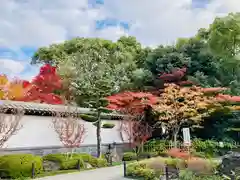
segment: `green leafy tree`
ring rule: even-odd
[[[119,64],[109,63],[110,59],[114,62],[114,57],[107,54],[105,49],[103,49],[97,53],[94,49],[92,51],[88,52],[79,53],[74,56],[69,56],[68,63],[64,62],[59,64],[60,74],[64,77],[69,76],[69,71],[74,72],[70,74],[71,80],[70,86],[73,90],[76,101],[78,105],[90,107],[96,116],[97,136],[97,141],[98,157],[101,153],[101,113],[110,111],[105,108],[107,105],[107,101],[103,98],[119,91],[126,85],[130,82],[128,77],[127,70],[131,64],[123,63]]]
[[[39,63],[48,63],[57,64],[67,60],[69,56],[75,55],[79,53],[90,53],[93,51],[97,52],[95,55],[103,50],[109,55],[112,55],[118,58],[113,62],[110,58],[109,60],[113,63],[129,62],[134,61],[139,64],[138,59],[142,59],[146,56],[147,50],[142,50],[141,44],[137,41],[135,37],[126,37],[122,36],[117,42],[113,42],[109,40],[106,40],[98,38],[76,38],[57,44],[53,44],[48,47],[43,47],[39,48],[37,52],[33,55],[32,60],[32,64]]]
[[[227,16],[223,17],[219,18],[219,17],[214,20],[214,22],[210,25],[209,32],[209,37],[208,41],[210,49],[215,53],[222,56],[227,57],[233,57],[239,54],[240,48],[240,13],[231,13]]]

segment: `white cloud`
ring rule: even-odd
[[[23,72],[23,71],[25,68],[24,63],[23,63],[9,59],[0,59],[0,74],[10,74],[10,75],[14,74],[18,74],[22,72]]]
[[[191,6],[191,0],[151,0],[151,2],[144,0],[123,0],[119,1],[117,0],[105,0],[106,4],[106,8],[105,12],[110,16],[114,17],[118,19],[122,19],[127,21],[132,22],[132,27],[129,32],[129,34],[135,36],[139,39],[146,44],[172,43],[179,37],[187,37],[191,36],[195,34],[199,28],[206,27],[213,21],[216,16],[220,16],[225,15],[230,12],[235,12],[240,11],[240,0],[215,0],[209,1],[209,4],[203,9],[193,9]],[[112,10],[107,10],[108,6],[112,8]]]
[[[240,0],[211,0],[205,9],[191,9],[191,0],[112,0],[104,0],[105,4],[98,9],[90,9],[86,0],[54,0],[50,1],[44,0],[36,0],[32,1],[28,0],[21,1],[13,0],[1,0],[0,13],[0,43],[9,47],[30,46],[41,46],[56,42],[60,42],[64,40],[68,37],[78,36],[91,37],[103,37],[109,39],[115,39],[121,35],[126,33],[119,27],[113,27],[104,29],[99,31],[95,30],[95,21],[103,19],[107,17],[129,22],[131,23],[128,34],[135,36],[146,45],[153,45],[161,43],[173,43],[176,38],[181,37],[188,37],[194,35],[199,28],[208,26],[217,15],[224,15],[229,12],[233,12],[240,11]]]
[[[30,79],[33,75],[37,73],[38,69],[29,68],[29,58],[24,56],[19,48],[23,46],[37,47],[47,45],[56,42],[61,42],[65,40],[69,37],[79,36],[86,37],[100,37],[115,40],[121,36],[127,34],[135,36],[145,45],[149,45],[154,46],[161,43],[166,44],[172,43],[179,37],[188,37],[194,35],[199,28],[206,27],[211,23],[216,16],[223,16],[230,12],[236,12],[240,11],[240,0],[211,0],[204,9],[192,9],[190,0],[104,0],[105,4],[98,9],[89,8],[87,0],[53,0],[49,1],[45,0],[21,0],[1,0],[0,11],[0,41],[1,47],[7,47],[18,53],[20,61],[26,59],[26,61],[17,62],[6,53],[0,60],[0,73],[5,73],[13,75],[20,74],[23,79]],[[125,21],[130,23],[130,28],[128,33],[119,26],[115,27],[110,27],[99,30],[95,30],[95,21],[104,19],[107,18],[114,18],[120,21]],[[27,67],[29,71],[24,71]]]

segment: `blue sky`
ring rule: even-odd
[[[37,74],[39,67],[30,65],[30,59],[34,52],[40,47],[49,45],[53,43],[58,43],[70,38],[78,36],[85,37],[99,37],[112,40],[116,40],[123,35],[134,35],[143,45],[154,46],[158,44],[172,44],[179,37],[189,37],[195,34],[199,28],[208,26],[216,16],[223,16],[230,12],[235,12],[240,11],[240,0],[234,0],[151,0],[151,4],[146,0],[71,0],[67,1],[63,0],[54,0],[50,1],[44,0],[27,1],[7,0],[2,0],[0,8],[0,74],[4,73],[11,77],[15,76],[29,80]]]

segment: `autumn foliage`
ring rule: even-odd
[[[164,91],[159,98],[159,102],[154,108],[159,114],[159,118],[164,121],[169,123],[170,126],[177,124],[180,125],[178,121],[182,121],[185,119],[198,119],[197,117],[201,118],[202,115],[206,115],[213,110],[213,112],[217,108],[222,108],[221,104],[218,101],[214,96],[206,96],[201,87],[194,86],[190,87],[181,87],[175,84],[166,84],[166,89],[165,87]]]
[[[176,141],[177,135],[180,129],[183,124],[199,124],[204,117],[211,115],[212,112],[226,110],[233,110],[229,105],[223,103],[230,102],[240,102],[240,97],[220,94],[223,90],[224,92],[228,88],[222,87],[204,88],[196,86],[194,82],[189,81],[186,76],[187,68],[183,68],[174,70],[170,73],[162,73],[159,77],[164,83],[163,89],[159,89],[157,95],[152,94],[147,92],[124,92],[108,97],[107,98],[109,102],[108,108],[111,109],[116,110],[125,114],[130,115],[140,120],[137,122],[130,120],[123,121],[122,124],[128,124],[129,127],[135,126],[137,129],[138,125],[142,123],[141,118],[146,107],[151,107],[157,116],[158,118],[155,125],[164,125],[173,135],[174,141]],[[127,134],[131,134],[133,132],[127,132]],[[183,153],[182,156],[186,156]]]
[[[143,113],[145,108],[149,106],[151,107],[151,106],[155,105],[158,101],[158,97],[150,93],[138,92],[124,92],[122,93],[116,94],[112,96],[107,97],[107,99],[109,102],[109,104],[107,108],[121,112],[127,114],[139,114]]]
[[[141,120],[134,119],[134,117],[127,117],[129,118],[121,121],[120,122],[120,130],[122,137],[126,136],[127,137],[127,141],[132,148],[136,148],[139,150],[147,140],[151,137],[152,133],[152,128],[145,122],[139,121]]]
[[[22,80],[16,79],[12,80],[14,81],[9,81],[5,75],[1,75],[0,78],[0,99],[7,100],[23,101],[28,102],[35,102],[51,104],[63,104],[63,102],[60,96],[54,94],[54,91],[60,89],[62,86],[61,79],[56,72],[56,67],[52,67],[51,65],[47,64],[40,68],[40,71],[38,75],[30,82]]]
[[[190,158],[191,157],[189,152],[185,151],[181,150],[183,149],[175,148],[170,148],[172,149],[168,150],[167,154],[171,157],[182,159],[185,159],[186,160]]]
[[[160,79],[165,83],[174,83],[181,86],[192,85],[194,84],[194,82],[187,80],[186,74],[187,70],[187,68],[185,67],[181,68],[178,68],[174,70],[170,73],[163,73],[159,75],[159,79]]]

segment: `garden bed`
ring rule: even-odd
[[[65,154],[50,154],[43,157],[37,156],[30,154],[23,154],[5,155],[0,157],[0,178],[10,179],[25,178],[29,178],[40,177],[59,174],[66,173],[75,172],[84,170],[88,170],[97,168],[106,167],[108,166],[106,159],[94,157],[88,154],[83,153],[79,154],[74,154],[70,157]]]
[[[166,168],[167,166],[168,175],[177,178],[182,179],[187,176],[191,177],[190,179],[202,178],[203,179],[207,177],[211,177],[211,176],[215,178],[215,174],[214,174],[218,165],[218,163],[214,161],[207,159],[195,158],[187,160],[178,159],[174,158],[170,158],[156,157],[157,158],[152,158],[132,163],[127,165],[127,171],[126,173],[128,177],[135,178],[142,178],[145,180],[154,180],[166,175]]]

